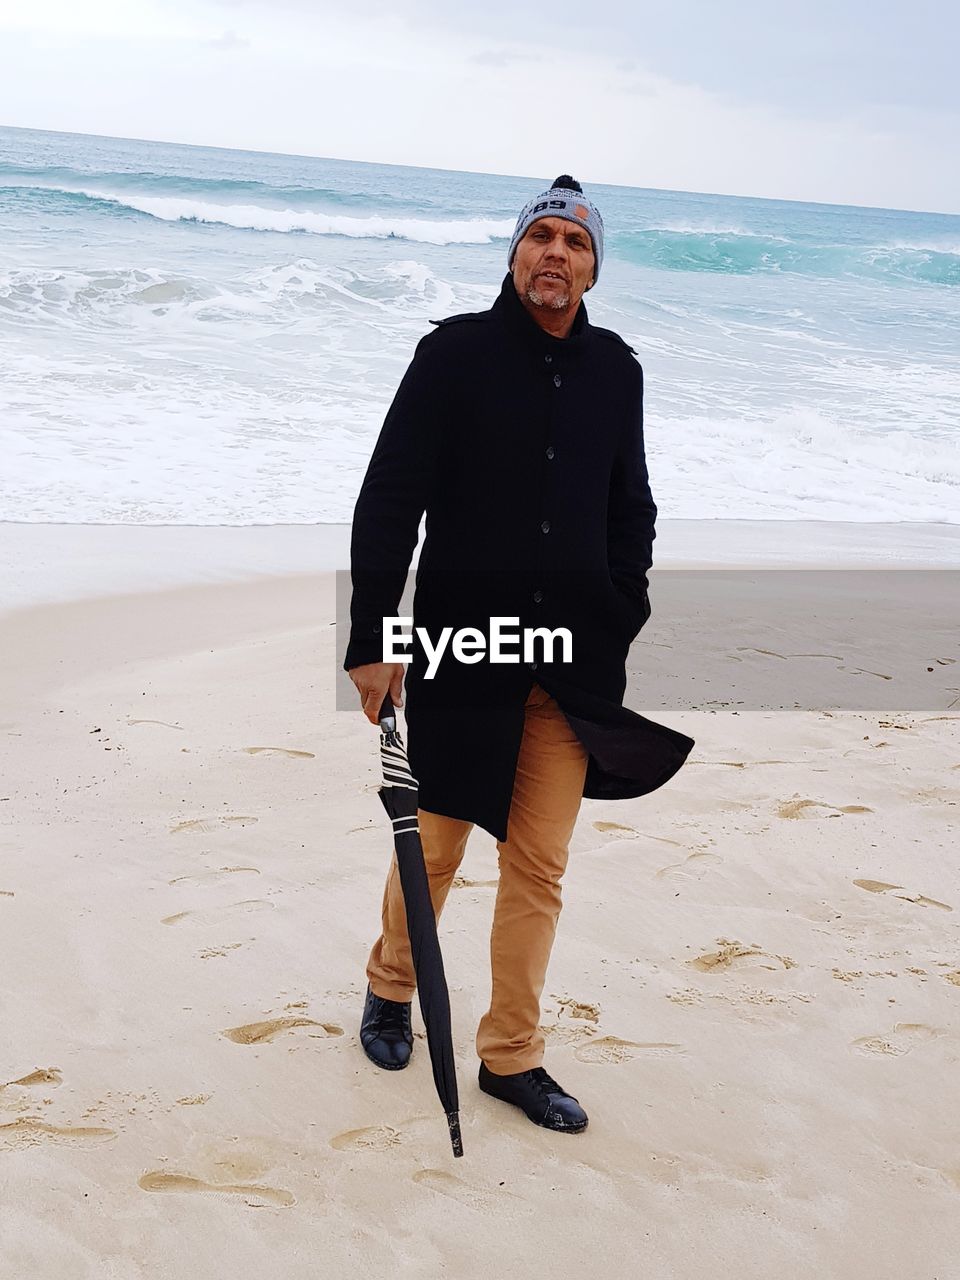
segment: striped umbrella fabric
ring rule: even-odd
[[[378,794],[391,821],[421,1010],[426,1029],[429,1050],[437,1093],[446,1114],[454,1157],[463,1156],[459,1116],[459,1102],[452,1039],[450,1004],[418,824],[418,784],[411,772],[392,701],[387,693],[379,713],[383,781]]]

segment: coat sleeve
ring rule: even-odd
[[[343,664],[344,669],[382,660],[382,620],[397,613],[418,536],[420,521],[437,478],[444,426],[448,412],[450,382],[449,363],[437,346],[439,330],[421,338],[386,415],[355,505],[351,537],[351,630]]]
[[[649,608],[646,599],[648,583],[647,573],[652,566],[657,509],[651,493],[645,457],[643,426],[643,368],[637,364],[637,382],[632,410],[621,439],[611,475],[608,508],[608,561],[611,579],[618,590]]]

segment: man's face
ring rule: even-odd
[[[584,292],[594,279],[595,257],[589,233],[572,220],[550,216],[538,219],[531,224],[517,246],[512,267],[515,287],[521,299],[535,307],[570,313],[575,311]]]

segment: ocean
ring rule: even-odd
[[[506,270],[506,251],[519,209],[556,176],[511,177],[0,128],[0,448],[0,520],[23,522],[243,525],[347,522],[385,411],[429,319],[490,306]],[[606,220],[605,260],[598,284],[585,298],[591,321],[618,330],[636,350],[645,370],[645,434],[652,489],[663,518],[960,522],[960,216],[585,184]]]

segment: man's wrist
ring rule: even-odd
[[[342,667],[348,671],[355,667],[383,661],[383,639],[378,625],[375,634],[372,627],[368,634],[358,633],[355,628],[351,633]]]

